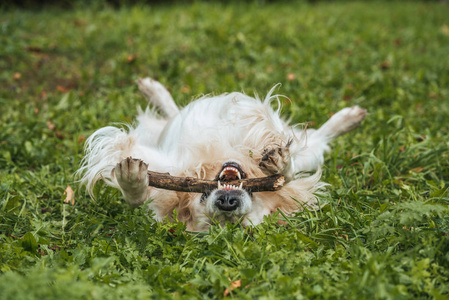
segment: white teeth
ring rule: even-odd
[[[218,181],[218,185],[217,189],[220,190],[226,189],[227,190],[235,190],[242,189],[243,185],[243,182],[241,182],[239,186],[234,185],[230,185],[224,184],[222,185],[220,181]]]
[[[225,174],[225,172],[230,170],[236,173],[239,179],[241,179],[241,175],[237,168],[233,167],[225,167],[219,175],[219,178],[222,178]]]

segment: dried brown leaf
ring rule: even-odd
[[[131,63],[135,61],[137,59],[138,55],[136,54],[129,54],[126,59],[127,63]]]
[[[385,61],[381,63],[380,66],[380,67],[382,70],[386,70],[390,68],[391,66],[391,62],[387,61]]]
[[[37,46],[36,46],[28,45],[30,46],[26,46],[25,49],[26,51],[33,52],[43,52],[43,49],[41,47]]]
[[[290,72],[291,73],[288,73],[286,77],[288,81],[292,81],[296,79],[296,75],[295,74]]]
[[[232,291],[237,288],[241,286],[241,281],[240,279],[232,282],[231,283],[231,284],[229,288],[226,288],[223,294],[224,298],[225,297],[229,296]]]
[[[447,36],[449,36],[449,26],[448,26],[445,24],[444,23],[441,29],[443,34]]]
[[[66,195],[66,198],[64,199],[64,203],[69,204],[69,203],[73,206],[75,203],[75,197],[73,189],[69,186],[67,186],[67,188],[65,190],[64,195]]]
[[[47,124],[47,128],[52,131],[54,131],[56,127],[52,122],[48,120],[46,123]]]
[[[421,172],[425,169],[423,167],[417,167],[412,169],[409,171],[416,174]]]
[[[80,135],[78,138],[78,144],[82,144],[86,139],[87,138],[83,135]]]
[[[184,93],[190,93],[191,89],[190,86],[186,85],[185,85],[181,87],[181,92]]]
[[[63,93],[69,92],[67,91],[71,90],[63,86],[59,85],[55,88],[60,92]]]

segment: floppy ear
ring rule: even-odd
[[[189,207],[185,207],[183,208],[178,210],[178,220],[182,222],[187,222],[192,220],[192,216],[191,209]]]
[[[192,221],[193,217],[192,211],[192,207],[195,195],[190,194],[186,193],[182,193],[182,194],[179,198],[180,201],[177,209],[178,211],[178,220],[182,222],[187,222]]]

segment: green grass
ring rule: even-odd
[[[273,299],[311,298],[342,299],[447,299],[449,295],[449,131],[449,6],[437,3],[405,2],[320,2],[316,5],[292,2],[265,5],[197,3],[192,5],[135,6],[116,10],[100,5],[69,10],[45,9],[39,12],[11,9],[0,13],[0,299],[108,299],[221,298],[234,281],[241,284],[227,297]],[[101,184],[95,189],[96,201],[89,198],[72,177],[80,163],[84,139],[96,129],[115,122],[132,122],[138,105],[145,106],[145,101],[136,88],[133,80],[143,76],[153,76],[168,86],[178,103],[184,105],[201,93],[236,91],[264,94],[276,83],[283,83],[279,91],[293,101],[284,104],[284,113],[294,122],[310,121],[316,128],[338,109],[356,104],[367,108],[371,113],[360,128],[336,141],[326,161],[323,180],[331,184],[322,210],[298,213],[283,225],[277,224],[282,215],[271,216],[262,224],[246,230],[229,224],[226,228],[213,227],[207,234],[188,233],[182,223],[156,224],[142,208],[132,210],[122,201],[120,193]],[[69,184],[75,191],[75,205],[64,204],[64,191]]]

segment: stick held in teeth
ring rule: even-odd
[[[208,180],[204,180],[192,177],[182,177],[172,176],[168,173],[163,173],[148,171],[149,182],[149,186],[169,190],[184,192],[203,193],[214,190],[218,187],[218,181]],[[276,191],[282,188],[285,181],[283,175],[272,175],[272,176],[256,178],[228,181],[224,184],[239,186],[242,184],[242,189],[252,192]]]

